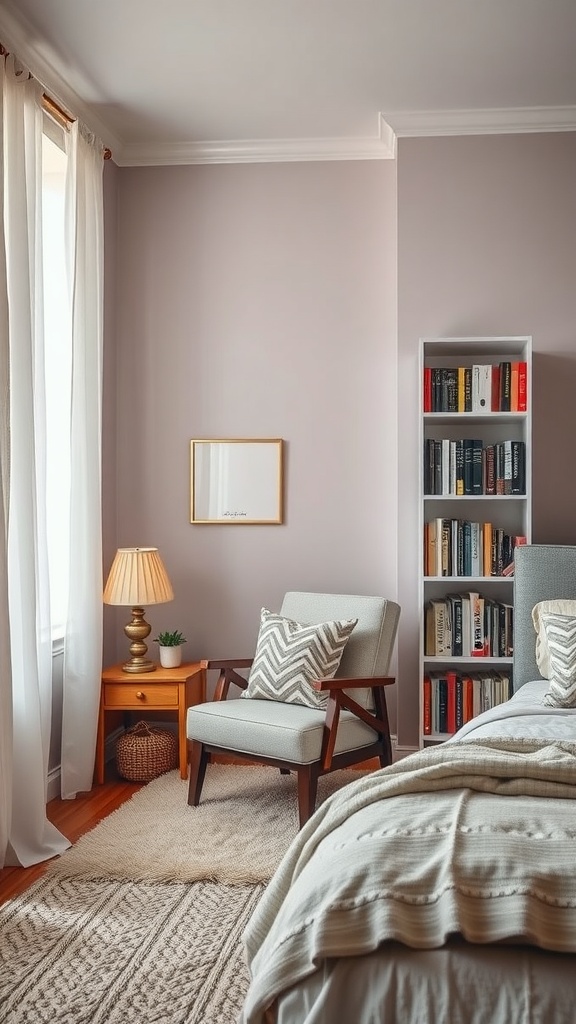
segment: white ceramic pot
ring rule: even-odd
[[[165,646],[159,645],[160,662],[162,667],[169,668],[179,667],[181,665],[182,657],[182,649],[181,645],[177,646]]]

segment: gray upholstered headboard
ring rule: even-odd
[[[522,545],[515,550],[514,595],[513,685],[516,691],[526,682],[541,678],[536,662],[535,653],[536,636],[532,620],[532,608],[538,601],[559,598],[576,599],[576,546],[546,545]]]

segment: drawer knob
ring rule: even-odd
[[[143,700],[145,696],[144,692],[140,691],[137,691],[136,693],[136,697],[141,700],[142,698]]]

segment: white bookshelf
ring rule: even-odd
[[[452,733],[436,731],[432,722],[431,732],[425,732],[424,677],[433,673],[442,674],[450,669],[461,676],[495,673],[511,674],[512,658],[501,656],[482,657],[426,654],[425,609],[429,602],[451,593],[476,592],[491,600],[509,605],[513,603],[513,577],[498,575],[475,575],[438,575],[426,573],[424,529],[427,522],[443,520],[488,523],[512,536],[523,536],[530,544],[532,532],[531,506],[532,482],[532,341],[530,336],[516,337],[420,338],[419,407],[419,509],[418,536],[419,558],[419,603],[420,615],[419,648],[420,695],[419,724],[420,747],[445,740]],[[525,494],[479,494],[425,493],[424,480],[425,443],[428,439],[453,441],[466,438],[481,439],[485,447],[512,440],[525,442]],[[484,411],[425,411],[424,386],[424,369],[471,367],[475,365],[499,365],[503,362],[526,364],[526,411],[492,411],[491,402]]]

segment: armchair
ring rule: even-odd
[[[299,823],[301,828],[315,810],[318,779],[321,775],[377,756],[382,767],[391,764],[392,756],[385,690],[396,679],[387,675],[396,636],[400,610],[398,604],[380,597],[289,592],[285,596],[279,615],[300,623],[315,624],[338,619],[358,619],[343,651],[336,677],[314,681],[312,685],[317,695],[328,694],[325,709],[273,699],[227,698],[232,682],[245,691],[248,681],[238,671],[252,667],[253,659],[238,659],[207,662],[207,667],[220,670],[213,701],[189,708],[187,716],[187,736],[191,743],[191,762],[188,803],[196,807],[200,800],[206,769],[212,753],[232,754],[244,759],[278,767],[282,773],[295,772],[298,778]]]

